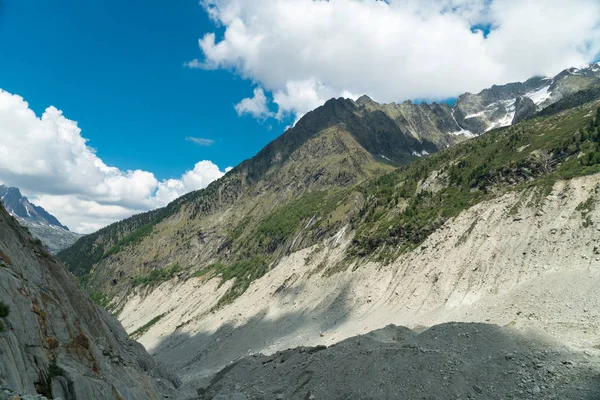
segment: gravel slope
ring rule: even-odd
[[[422,399],[521,399],[532,398],[555,399],[599,399],[600,395],[598,358],[591,354],[575,353],[530,335],[526,336],[514,330],[485,324],[451,324],[434,326],[419,335],[408,329],[391,325],[363,336],[348,339],[328,348],[299,348],[265,356],[259,355],[246,358],[232,364],[206,382],[197,393],[200,399]]]

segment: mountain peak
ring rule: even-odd
[[[48,248],[52,252],[57,252],[73,244],[81,235],[69,231],[69,228],[60,223],[58,219],[43,208],[30,202],[27,197],[23,196],[19,188],[0,185],[0,201],[8,212],[18,219],[19,223],[28,227],[33,235],[41,240]]]
[[[355,102],[356,104],[360,106],[373,105],[379,105],[373,99],[366,95],[362,95],[362,96],[358,98]]]
[[[37,223],[59,227],[66,230],[70,230],[68,228],[60,223],[57,218],[47,212],[44,208],[37,206],[29,201],[26,197],[22,195],[20,189],[15,187],[8,187],[4,185],[0,185],[0,198],[4,204],[5,208],[13,215]]]

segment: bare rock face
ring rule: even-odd
[[[518,97],[515,102],[515,114],[512,123],[513,125],[519,122],[532,116],[537,112],[537,108],[534,102],[530,98],[526,97]]]
[[[9,307],[8,316],[1,318],[0,333],[0,385],[23,395],[43,395],[50,398],[75,399],[152,399],[173,397],[179,379],[158,365],[139,343],[131,340],[117,320],[94,304],[80,286],[76,279],[40,245],[34,241],[4,209],[0,206],[0,301]]]

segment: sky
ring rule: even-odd
[[[305,114],[332,97],[357,97],[365,93],[380,102],[400,102],[407,99],[446,100],[466,91],[476,92],[491,85],[526,79],[535,75],[553,75],[563,69],[596,61],[600,52],[600,0],[369,0],[179,0],[168,2],[152,0],[104,1],[58,0],[3,0],[0,6],[0,182],[17,187],[75,231],[86,233],[133,214],[163,206],[184,193],[202,188],[257,151]]]

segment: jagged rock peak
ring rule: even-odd
[[[68,247],[81,237],[82,235],[70,231],[68,227],[60,223],[58,219],[43,208],[30,202],[27,197],[23,196],[18,188],[0,185],[0,203],[2,203],[8,212],[16,218],[20,224],[26,226],[36,238],[40,239],[45,246],[54,254]]]
[[[4,185],[0,185],[0,198],[5,207],[12,215],[36,222],[59,227],[69,231],[69,228],[60,223],[57,218],[46,211],[43,207],[37,206],[24,197],[19,189],[15,187],[8,187]]]
[[[380,105],[372,99],[372,98],[367,95],[363,95],[356,100],[356,104],[360,106],[373,105]]]

